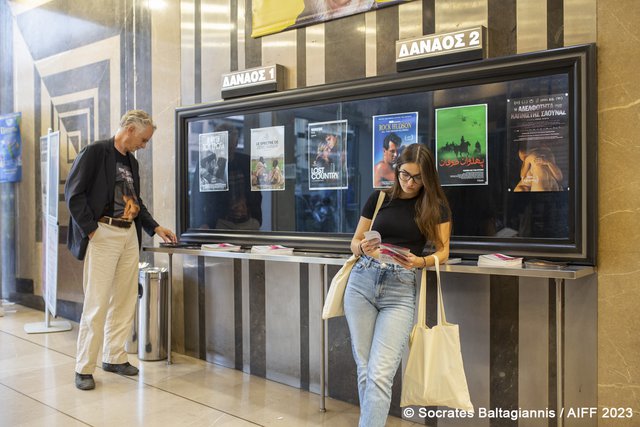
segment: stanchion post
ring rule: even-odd
[[[326,365],[326,335],[326,324],[327,320],[321,319],[321,359],[320,382],[321,403],[320,408],[320,412],[326,412],[325,399],[326,401],[325,381],[326,371],[325,373]],[[320,274],[320,278],[322,287],[321,306],[322,308],[324,305],[325,297],[327,292],[326,273],[327,264],[319,264]]]
[[[168,252],[169,261],[168,268],[168,308],[167,319],[168,323],[167,328],[167,363],[168,365],[172,364],[171,355],[172,326],[172,279],[173,275],[172,262],[172,253]]]

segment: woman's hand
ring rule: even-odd
[[[407,256],[403,256],[399,255],[393,258],[403,267],[407,269],[419,268],[423,268],[426,264],[424,258],[416,256],[411,253],[410,252]]]
[[[380,240],[376,238],[377,239],[364,239],[360,241],[359,247],[363,255],[367,255],[372,257],[377,258],[377,253],[379,249],[380,244]]]

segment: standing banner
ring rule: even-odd
[[[515,192],[537,192],[560,191],[568,187],[569,163],[569,134],[568,111],[568,93],[520,98],[508,100],[508,135],[510,158],[510,188]]]
[[[278,191],[285,190],[284,159],[285,126],[275,126],[251,129],[251,191]]]
[[[477,104],[464,106],[436,109],[435,115],[436,123],[436,164],[442,186],[479,185],[488,185],[487,104]]]
[[[40,213],[42,228],[41,236],[42,240],[41,276],[41,278],[43,285],[43,291],[45,295],[45,306],[47,303],[46,293],[47,281],[47,238],[48,234],[47,229],[47,212],[48,206],[47,197],[48,187],[47,189],[48,177],[48,165],[49,161],[48,157],[49,135],[44,136],[40,136],[40,168],[41,196]]]
[[[221,191],[228,191],[228,153],[229,149],[228,140],[228,131],[199,134],[199,164],[200,192]]]
[[[55,317],[57,309],[58,277],[58,235],[59,231],[58,222],[58,205],[60,201],[60,132],[56,131],[40,138],[40,163],[42,200],[42,215],[44,226],[42,233],[42,249],[44,261],[43,287],[45,307],[44,312],[44,322],[25,323],[24,329],[27,334],[37,334],[68,331],[72,330],[71,323],[65,320],[49,320],[49,312]]]
[[[347,120],[312,123],[308,123],[309,171],[309,190],[347,189],[348,185],[348,177],[346,153],[347,143]]]
[[[26,323],[24,327],[25,333],[46,333],[68,331],[72,329],[71,323],[65,320],[49,320],[49,313],[56,317],[57,307],[57,286],[59,235],[58,217],[60,198],[60,180],[59,176],[60,164],[60,132],[56,131],[40,138],[41,168],[41,177],[43,232],[42,238],[44,263],[43,282],[43,296],[45,303],[45,322]]]
[[[403,113],[373,116],[373,188],[390,188],[393,184],[395,180],[395,167],[396,161],[405,146],[418,142],[418,112]]]
[[[331,0],[252,0],[252,37],[258,37],[279,32],[284,30],[301,27],[343,17],[409,1],[412,0],[343,0],[339,1]]]
[[[0,116],[0,182],[17,182],[21,181],[22,170],[21,147],[21,138],[20,131],[21,113],[18,112]]]
[[[47,172],[46,211],[45,216],[46,220],[45,269],[45,301],[50,313],[55,317],[57,309],[57,289],[58,255],[58,215],[59,193],[59,146],[60,132],[57,131],[49,134],[48,139]]]

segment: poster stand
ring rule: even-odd
[[[44,279],[45,321],[25,324],[24,329],[26,333],[47,333],[68,331],[72,329],[71,322],[64,320],[55,321],[50,319],[50,314],[56,316],[57,273],[58,253],[58,195],[59,173],[59,143],[60,135],[59,131],[53,132],[49,131],[47,136],[41,138],[41,159],[45,159],[45,165],[41,162],[43,201],[43,247],[45,266]]]
[[[13,313],[17,310],[5,310],[5,306],[11,306],[15,304],[9,301],[0,299],[0,317],[2,317],[6,315],[8,313]]]
[[[72,326],[70,322],[65,320],[50,320],[49,315],[50,315],[49,310],[45,308],[45,322],[38,322],[28,323],[24,325],[25,332],[29,334],[42,333],[62,332],[71,330]]]

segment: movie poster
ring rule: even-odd
[[[313,123],[308,123],[309,171],[309,190],[347,189],[348,185],[347,161],[346,157],[347,149],[347,120]]]
[[[418,113],[416,112],[394,114],[373,116],[373,188],[388,188],[393,185],[395,178],[395,163],[403,148],[411,144],[418,142]]]
[[[0,182],[20,182],[22,174],[21,139],[20,129],[21,113],[13,113],[0,116]]]
[[[510,157],[509,164],[510,189],[515,192],[539,192],[562,191],[568,187],[569,159],[568,100],[568,94],[560,94],[528,97],[508,100],[508,136]]]
[[[258,37],[290,29],[327,21],[388,6],[399,4],[411,0],[342,0],[338,1],[332,0],[252,0],[252,37]]]
[[[442,186],[478,185],[488,185],[487,104],[470,105],[436,109],[435,113],[436,127],[436,165]]]
[[[199,174],[200,184],[199,188],[200,192],[228,191],[228,131],[214,132],[199,135]]]
[[[285,126],[268,127],[251,129],[251,191],[280,191],[285,190],[284,159]]]

